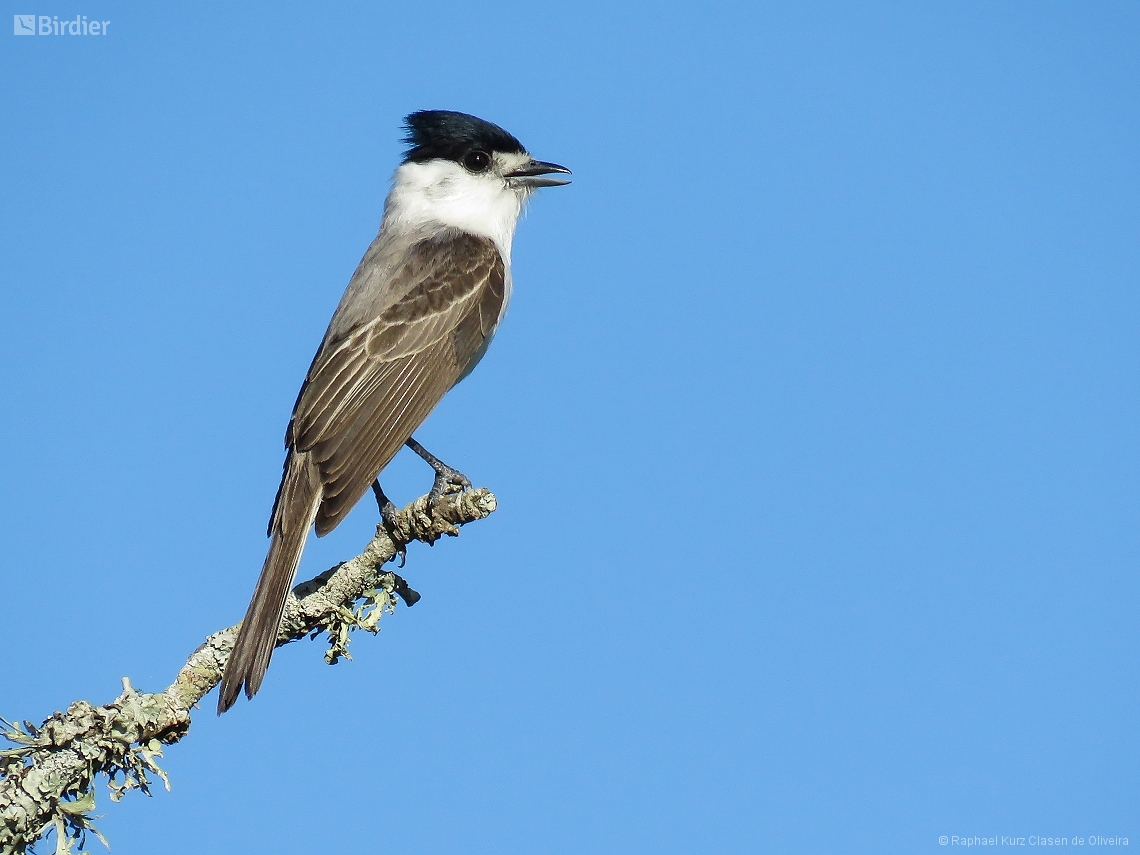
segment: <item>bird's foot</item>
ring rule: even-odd
[[[429,452],[413,438],[409,438],[405,444],[433,468],[435,475],[433,486],[428,495],[427,509],[432,512],[444,495],[461,492],[472,487],[471,481],[460,472],[444,463]]]
[[[436,473],[432,487],[428,495],[428,507],[433,510],[444,495],[461,492],[472,487],[471,481],[464,475],[457,470],[439,462],[437,466],[432,466]]]
[[[376,499],[383,525],[396,548],[395,552],[390,560],[394,561],[398,556],[400,560],[399,568],[402,568],[406,562],[406,544],[399,534],[399,513],[396,507],[384,493],[378,479],[371,485]],[[415,596],[410,602],[398,586],[397,591],[409,606],[420,599],[420,595],[408,588],[406,583],[400,576],[395,577],[402,583],[404,590]]]

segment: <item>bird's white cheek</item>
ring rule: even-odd
[[[389,210],[402,221],[408,224],[434,222],[492,239],[508,262],[516,223],[521,209],[522,200],[517,192],[508,187],[502,179],[491,176],[472,176],[454,164],[436,161],[428,164],[406,164],[397,171],[395,184],[389,200]]]

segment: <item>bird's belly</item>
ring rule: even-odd
[[[470,374],[486,353],[497,330],[497,326],[484,340],[482,344],[474,354],[453,386],[458,384]]]

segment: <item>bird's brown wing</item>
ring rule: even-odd
[[[505,299],[505,264],[493,242],[455,231],[414,244],[391,271],[371,265],[367,255],[357,275],[385,277],[377,312],[340,333],[337,312],[298,397],[286,437],[288,453],[269,528],[272,539],[262,571],[226,667],[219,696],[219,714],[232,707],[243,685],[248,698],[256,694],[273,653],[283,609],[312,522],[319,536],[333,529],[344,517],[382,469],[460,377],[492,333]]]
[[[322,345],[298,398],[286,439],[292,454],[304,454],[315,464],[321,483],[321,499],[315,522],[318,536],[329,532],[340,522],[380,472],[460,377],[493,329],[502,308],[505,291],[505,264],[492,241],[465,233],[452,233],[414,243],[386,285],[402,296],[373,319]]]

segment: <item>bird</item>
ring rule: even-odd
[[[433,506],[445,493],[470,487],[470,480],[423,448],[412,435],[450,389],[468,375],[485,354],[507,310],[512,287],[510,261],[515,228],[526,201],[537,189],[570,184],[568,168],[533,158],[517,138],[499,126],[469,114],[445,110],[421,110],[404,118],[406,152],[394,173],[378,232],[348,283],[298,394],[285,435],[286,457],[268,528],[270,545],[252,597],[225,668],[219,693],[218,715],[231,708],[242,690],[251,700],[261,686],[275,646],[282,614],[310,529],[321,537],[334,529],[371,487],[385,525],[393,526],[397,512],[380,487],[379,474],[405,444],[436,471],[428,503]],[[420,596],[405,585],[399,591],[410,605]]]

